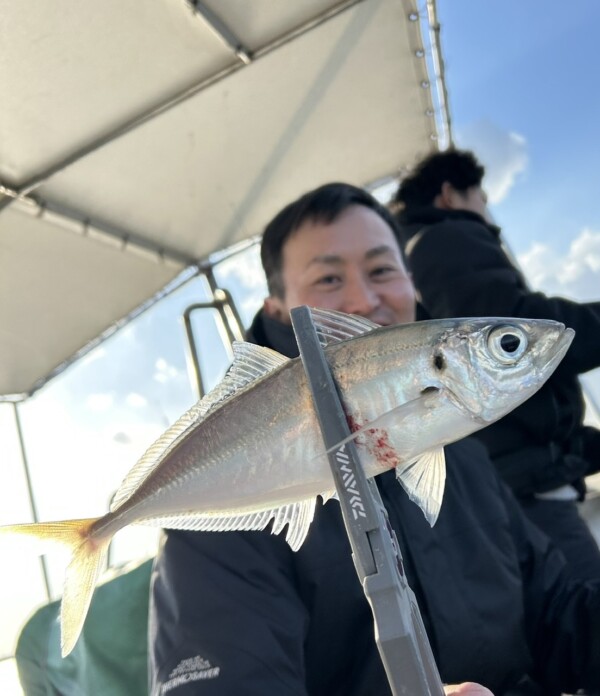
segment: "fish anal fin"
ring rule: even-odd
[[[430,525],[434,525],[438,517],[442,502],[445,484],[446,470],[445,457],[443,448],[429,450],[420,455],[417,459],[407,464],[403,464],[396,467],[396,477],[407,493],[410,499],[420,507]]]
[[[139,524],[164,527],[162,528],[196,531],[205,531],[264,530],[272,520],[272,533],[279,534],[287,524],[286,540],[294,551],[298,550],[304,541],[308,532],[313,519],[316,505],[316,497],[307,499],[279,507],[250,513],[245,512],[231,511],[215,514],[202,513],[191,511],[169,516],[155,517],[140,520]]]
[[[332,489],[333,490],[326,491],[320,494],[324,505],[327,502],[332,499],[337,500],[339,501],[339,497],[336,490]]]

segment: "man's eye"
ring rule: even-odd
[[[398,269],[392,266],[382,266],[374,268],[370,271],[370,275],[376,277],[381,277],[393,273]]]
[[[340,282],[340,277],[336,275],[327,275],[321,277],[317,279],[316,284],[325,285],[332,285]]]

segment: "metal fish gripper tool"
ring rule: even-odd
[[[406,579],[400,547],[390,523],[375,481],[366,479],[353,440],[333,448],[351,434],[337,389],[307,306],[293,308],[290,313],[302,361],[308,380],[323,439],[333,476],[346,530],[351,545],[354,564],[365,594],[373,612],[376,641],[393,696],[444,696],[443,687],[415,597]]]

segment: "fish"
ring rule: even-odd
[[[319,495],[324,502],[335,496],[335,487],[321,435],[305,370],[300,358],[290,359],[270,349],[239,341],[233,345],[234,361],[222,381],[184,414],[152,444],[127,475],[112,500],[109,512],[102,517],[0,527],[0,537],[29,537],[43,553],[51,543],[63,544],[73,553],[67,569],[61,606],[61,649],[64,657],[72,650],[80,634],[113,534],[131,523],[140,523],[171,529],[211,531],[264,530],[270,523],[272,533],[286,532],[286,541],[296,551],[307,536]],[[574,331],[555,321],[503,318],[446,319],[383,327],[364,318],[332,311],[311,309],[311,316],[340,395],[364,473],[370,478],[394,467],[399,482],[433,525],[441,507],[445,477],[444,445],[460,439],[499,419],[538,390],[558,365],[573,339]]]

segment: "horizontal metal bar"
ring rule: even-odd
[[[30,210],[22,211],[31,214],[42,219],[47,218],[50,223],[73,229],[85,236],[93,231],[97,231],[110,238],[117,240],[121,243],[124,250],[129,246],[137,247],[153,254],[158,258],[186,266],[198,264],[198,259],[171,247],[161,244],[157,244],[137,233],[130,231],[71,207],[51,200],[29,195],[24,197],[19,196],[17,191],[2,184],[0,191],[15,198],[19,198],[19,202],[30,206]],[[65,225],[60,225],[62,219]]]

